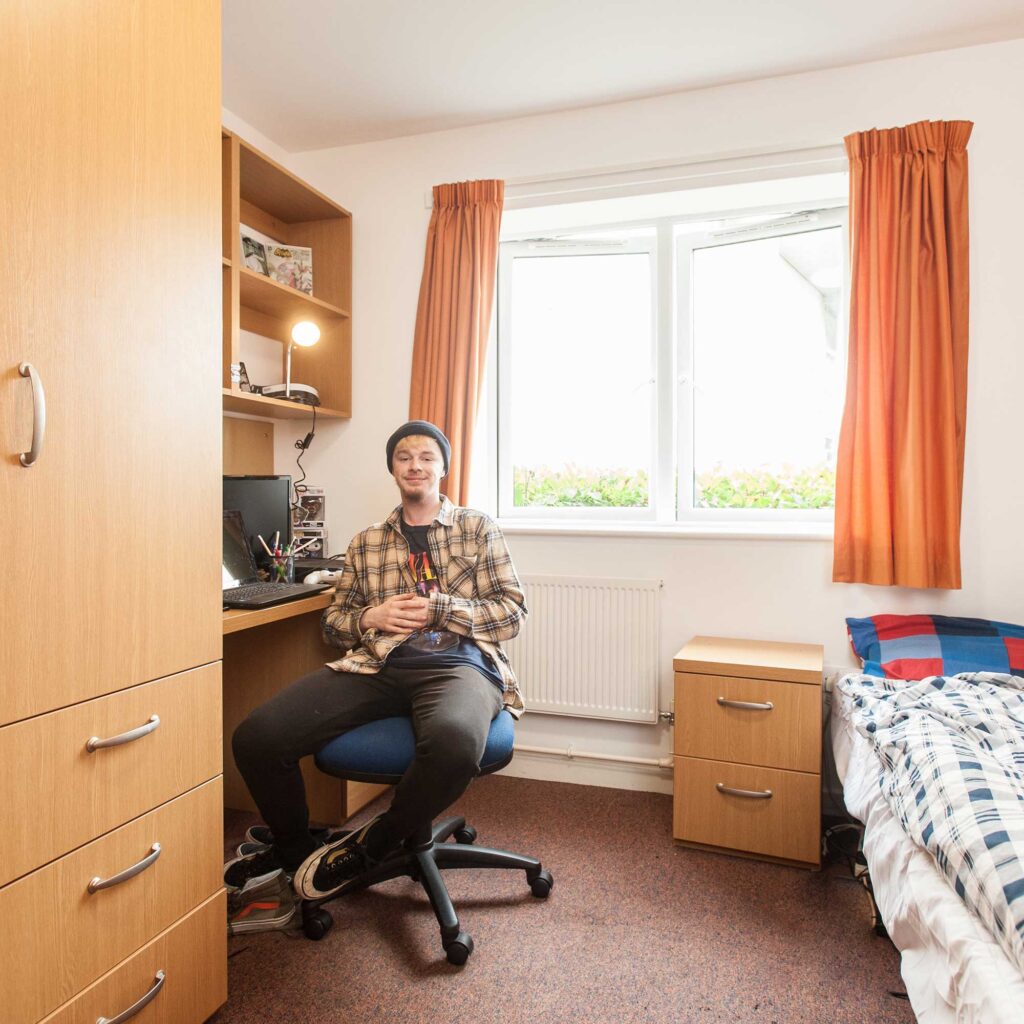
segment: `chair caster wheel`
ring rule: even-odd
[[[541,870],[534,878],[530,880],[530,887],[533,896],[542,899],[547,898],[553,888],[554,883],[553,878],[550,872],[546,870]]]
[[[474,843],[478,834],[476,829],[471,826],[464,826],[454,831],[453,836],[458,844],[467,845]]]
[[[322,909],[318,909],[304,918],[303,923],[303,932],[308,939],[318,941],[324,938],[333,926],[333,919],[330,913]]]
[[[446,958],[451,964],[458,965],[465,964],[474,948],[473,938],[468,934],[460,931],[454,939],[445,945]]]

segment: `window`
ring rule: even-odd
[[[676,216],[608,228],[581,228],[503,241],[499,260],[497,414],[498,512],[504,518],[669,522],[829,520],[833,509],[836,444],[843,397],[846,272],[845,208],[833,205],[816,209],[749,209],[728,215]]]
[[[508,381],[499,398],[505,425],[499,433],[499,465],[508,472],[503,482],[516,512],[541,516],[556,510],[585,509],[608,518],[649,518],[654,508],[651,481],[656,461],[656,428],[655,239],[653,231],[631,237],[566,241],[523,242],[502,247],[501,265],[503,325],[499,377]]]

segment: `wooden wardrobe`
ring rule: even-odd
[[[0,7],[0,241],[6,267],[0,295],[0,890],[0,1015],[10,1024],[110,1020],[148,998],[137,1019],[187,1024],[204,1021],[226,999],[226,915],[222,885],[220,524],[221,409],[220,12],[219,0],[62,0],[61,4],[6,0]]]

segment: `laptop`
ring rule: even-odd
[[[327,584],[295,584],[263,582],[258,579],[256,563],[247,539],[247,535],[241,513],[236,510],[225,510],[223,514],[223,542],[222,575],[223,605],[232,608],[261,608],[313,595],[329,588]]]

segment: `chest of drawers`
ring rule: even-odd
[[[695,637],[675,655],[674,808],[673,835],[679,843],[814,868],[820,867],[821,747],[821,698],[823,650],[820,646],[706,637]]]

